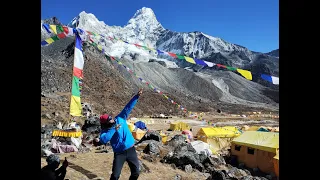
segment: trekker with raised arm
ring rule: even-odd
[[[139,175],[139,162],[136,151],[134,145],[135,141],[130,131],[126,121],[128,117],[138,100],[138,99],[142,93],[142,89],[140,89],[138,93],[133,97],[120,113],[114,119],[111,115],[103,114],[100,118],[101,129],[100,140],[101,144],[106,144],[109,140],[114,152],[114,157],[111,178],[110,176],[110,180],[117,180],[119,179],[124,162],[127,161],[131,171],[131,175],[129,180],[134,180],[138,179]]]

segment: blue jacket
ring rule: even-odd
[[[126,120],[137,102],[139,97],[138,95],[135,95],[124,108],[115,118],[115,126],[109,129],[101,131],[100,138],[101,143],[106,144],[109,140],[110,142],[114,152],[122,152],[130,148],[134,145],[135,141],[131,133],[127,124]],[[117,131],[115,128],[116,125],[120,125],[119,129]]]

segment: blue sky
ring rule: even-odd
[[[66,1],[42,0],[41,8],[41,18],[43,19],[55,16],[64,24],[68,23],[83,10],[89,13],[93,13],[99,20],[103,21],[108,25],[124,26],[137,10],[143,7],[148,7],[153,9],[158,21],[162,24],[164,28],[180,32],[185,32],[200,31],[212,36],[221,38],[229,42],[246,47],[251,50],[259,52],[267,52],[279,48],[279,0],[198,0],[194,1],[188,0],[99,0],[70,0]]]

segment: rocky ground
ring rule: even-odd
[[[149,132],[154,136],[150,138],[146,138],[136,145],[137,152],[140,160],[140,167],[141,175],[139,179],[163,179],[186,180],[204,180],[243,179],[252,180],[267,179],[264,177],[253,175],[257,172],[247,170],[242,167],[235,167],[228,164],[224,158],[219,156],[212,156],[210,157],[204,154],[197,154],[191,145],[185,142],[185,138],[180,135],[174,135],[166,146],[161,143],[161,138],[157,132]],[[90,145],[90,150],[71,153],[60,154],[61,161],[66,156],[70,164],[67,170],[66,178],[71,179],[109,179],[111,174],[113,155],[111,147],[107,145],[106,147],[101,146],[95,147]],[[120,179],[128,179],[130,175],[130,171],[128,165],[125,163]],[[45,166],[45,158],[41,157],[41,167]],[[103,151],[100,149],[106,149]]]
[[[216,156],[209,157],[204,154],[197,154],[191,145],[186,143],[181,135],[176,135],[169,141],[168,145],[164,145],[160,142],[148,139],[135,146],[136,147],[140,161],[140,167],[141,175],[139,179],[163,179],[186,180],[204,180],[243,179],[254,180],[267,179],[263,177],[253,176],[254,171],[251,172],[246,169],[234,167],[227,163],[223,157]],[[66,153],[60,155],[61,161],[66,156],[70,164],[67,170],[66,178],[71,179],[109,179],[111,174],[113,155],[111,147],[109,146],[105,148],[109,151],[103,151],[98,150],[102,147],[90,147],[91,151],[87,152]],[[120,179],[128,179],[130,175],[130,171],[128,165],[125,163]],[[44,156],[41,160],[41,167],[46,165]]]
[[[182,180],[201,179],[205,180],[218,179],[244,179],[253,180],[266,179],[265,177],[272,179],[271,175],[260,174],[252,170],[245,169],[243,165],[230,165],[226,158],[219,156],[212,156],[210,157],[205,154],[198,154],[192,146],[185,142],[185,138],[181,135],[181,131],[168,131],[171,122],[180,121],[187,123],[192,127],[194,136],[201,127],[208,126],[205,122],[189,118],[180,118],[175,116],[167,119],[153,119],[154,124],[147,124],[147,128],[152,130],[139,141],[137,141],[136,147],[141,164],[141,175],[139,179],[167,179]],[[87,118],[78,119],[79,124],[82,125],[83,134],[82,143],[78,148],[77,152],[59,154],[62,161],[67,156],[70,165],[67,170],[68,172],[66,178],[71,179],[109,179],[111,172],[113,155],[111,145],[101,146],[92,143],[94,138],[99,134],[99,118],[94,113],[92,106],[89,104],[84,104],[84,112],[91,111],[93,114]],[[255,121],[255,125],[265,125],[278,126],[278,121],[272,120],[253,121],[248,118],[240,118],[226,117],[221,115],[217,116],[212,116],[206,115],[205,118],[214,120],[217,125],[225,125],[229,122],[232,125],[238,125],[249,124]],[[53,118],[57,123],[61,112],[56,112],[53,114],[44,114],[49,119],[43,120],[43,124],[47,124],[42,127],[42,150],[50,150],[50,145],[48,146],[51,136],[52,131],[55,127]],[[130,175],[129,167],[125,163],[120,179],[128,179]],[[168,142],[165,146],[161,141],[160,131],[168,135]],[[70,144],[67,139],[56,139],[63,144]],[[45,157],[41,157],[41,168],[45,165]],[[151,118],[145,117],[140,120],[150,120]],[[55,106],[56,109],[64,107]]]

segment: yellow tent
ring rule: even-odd
[[[160,134],[162,138],[162,143],[165,144],[166,144],[167,140],[167,135],[161,132],[160,133]]]
[[[274,160],[275,159],[279,160],[279,150],[276,151],[276,156],[274,156]]]
[[[134,124],[127,122],[127,124],[129,128],[130,132],[134,132],[133,131],[135,128]]]
[[[276,174],[277,167],[274,166],[278,164],[275,164],[274,162],[276,155],[276,153],[279,147],[279,133],[272,132],[250,131],[245,131],[242,135],[238,137],[233,139],[232,143],[231,154],[237,156],[238,161],[244,163],[247,167],[252,168],[259,168],[263,172],[268,173],[272,172]]]
[[[276,176],[279,177],[279,150],[276,151],[276,156],[272,157],[275,158],[273,160],[275,172]]]
[[[279,147],[279,133],[269,132],[251,131],[247,131],[242,134],[242,135],[238,137],[233,140],[233,143],[239,145],[243,145],[252,148],[258,149],[269,152],[276,153],[276,151]]]
[[[241,135],[241,133],[236,127],[232,126],[227,126],[223,127],[208,127],[202,128],[198,131],[197,135],[197,139],[207,143],[209,144],[211,149],[214,154],[218,154],[221,150],[230,148],[232,139]]]
[[[177,131],[190,130],[190,126],[188,124],[181,122],[172,122],[171,124],[170,122],[170,127],[169,129],[173,131]]]
[[[136,129],[138,130],[132,131],[132,133],[133,137],[138,140],[140,140],[146,133],[147,132],[140,129]],[[128,124],[129,128],[130,130],[130,127]]]
[[[215,137],[232,137],[230,138],[238,137],[241,133],[236,127],[232,126],[226,126],[224,127],[208,127],[202,128],[197,132],[198,139],[201,139],[205,142],[208,138]]]

